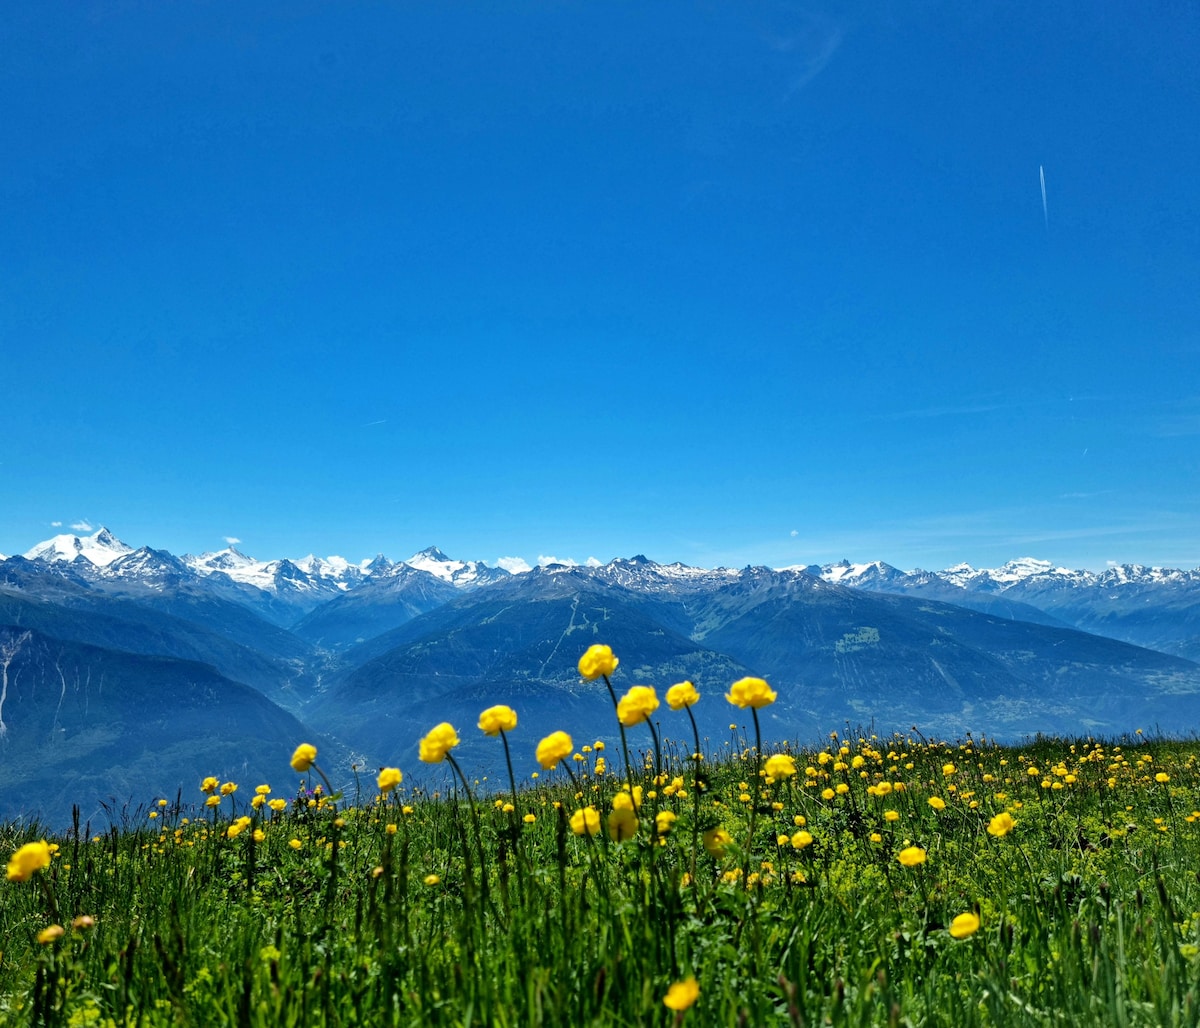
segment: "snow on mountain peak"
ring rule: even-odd
[[[71,562],[81,555],[94,565],[102,568],[123,555],[133,552],[133,548],[120,541],[104,526],[93,534],[85,537],[68,534],[58,535],[35,546],[24,554],[25,558],[31,560]]]

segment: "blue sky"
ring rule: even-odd
[[[460,558],[647,556],[710,566],[882,559],[902,567],[990,566],[1024,554],[1091,569],[1113,562],[1200,566],[1200,14],[1193,5],[947,3],[71,3],[14,6],[0,35],[0,312],[5,411],[0,442],[0,553],[16,553],[73,524],[107,525],[125,541],[189,553],[221,548],[231,536],[252,556],[408,554],[431,543]]]

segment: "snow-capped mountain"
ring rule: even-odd
[[[95,566],[103,566],[130,552],[133,548],[116,539],[107,528],[102,527],[92,535],[84,537],[68,534],[58,535],[35,546],[24,554],[26,559],[33,560],[71,562],[82,556]]]
[[[408,558],[404,563],[413,568],[427,572],[453,585],[464,588],[502,579],[509,577],[510,572],[475,561],[460,561],[449,558],[435,546],[430,546]]]

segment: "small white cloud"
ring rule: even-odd
[[[62,527],[62,520],[51,521],[50,526],[56,528]]]
[[[241,542],[240,538],[229,536],[223,537],[227,545],[231,546],[235,546]]]
[[[597,558],[593,556],[589,556],[585,563],[587,567],[594,568],[603,566],[602,562]]]
[[[496,565],[502,569],[514,574],[520,574],[532,570],[531,566],[523,559],[519,557],[502,557],[497,559]]]
[[[538,559],[538,566],[544,567],[549,565],[556,564],[571,567],[579,566],[577,562],[570,558],[562,558],[554,556],[539,555]]]
[[[70,525],[72,530],[82,532],[93,532],[93,527],[86,519],[82,519]]]
[[[790,536],[794,538],[799,536],[799,531],[794,529],[790,531]]]

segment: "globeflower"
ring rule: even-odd
[[[639,824],[638,819],[632,810],[614,807],[608,818],[608,828],[609,836],[617,842],[623,842],[635,837]]]
[[[696,1002],[699,992],[699,986],[694,976],[690,976],[685,979],[671,984],[666,995],[663,1000],[665,1006],[674,1011],[681,1012],[687,1010]]]
[[[948,929],[950,935],[956,939],[964,939],[975,933],[980,928],[980,920],[977,915],[972,912],[965,912],[955,917]]]
[[[202,792],[207,793],[215,793],[219,786],[219,780],[215,777],[209,776],[203,779],[200,787]]]
[[[291,766],[296,772],[301,773],[309,771],[317,755],[316,747],[307,743],[298,745],[291,759]]]
[[[562,760],[571,754],[574,748],[572,739],[566,732],[556,731],[541,740],[536,749],[536,758],[543,769],[553,769]]]
[[[428,763],[439,763],[444,760],[450,749],[458,745],[460,741],[454,728],[447,722],[443,722],[431,729],[429,733],[420,740],[419,747],[419,760]]]
[[[666,693],[666,699],[669,707],[673,710],[679,710],[693,705],[698,702],[700,697],[693,683],[688,680],[671,686]]]
[[[735,682],[730,688],[730,692],[725,696],[728,702],[742,708],[751,707],[757,709],[773,703],[777,697],[776,692],[771,689],[766,681],[760,678],[746,677]]]
[[[920,847],[916,846],[910,846],[901,850],[897,857],[898,861],[905,867],[915,867],[925,863],[927,856],[926,851]]]
[[[769,779],[779,780],[797,775],[794,758],[790,755],[784,754],[775,754],[767,759],[764,767],[766,774]]]
[[[377,779],[377,784],[380,792],[386,794],[401,784],[403,777],[402,772],[397,768],[390,768],[386,767],[380,770]]]
[[[602,676],[611,676],[619,664],[618,658],[614,655],[610,646],[601,644],[594,644],[580,658],[578,664],[579,673],[584,679],[590,681]]]
[[[1008,812],[1002,812],[991,819],[987,827],[988,833],[998,838],[1006,835],[1014,828],[1016,823]]]
[[[712,857],[719,858],[723,856],[727,848],[734,840],[724,828],[716,827],[705,832],[702,837],[702,842],[706,850]]]
[[[504,705],[498,705],[487,708],[480,714],[478,722],[479,729],[489,736],[495,736],[502,731],[511,731],[517,726],[517,713],[511,708]]]
[[[598,835],[600,828],[600,814],[592,805],[588,807],[576,810],[570,817],[570,826],[573,833],[581,836],[586,834],[593,836]]]
[[[617,703],[617,718],[624,727],[633,727],[647,720],[652,713],[658,708],[659,702],[655,690],[649,686],[632,686]]]
[[[51,851],[48,844],[43,840],[41,841],[28,843],[18,848],[8,862],[7,867],[7,881],[26,882],[37,871],[48,867],[51,861]]]

